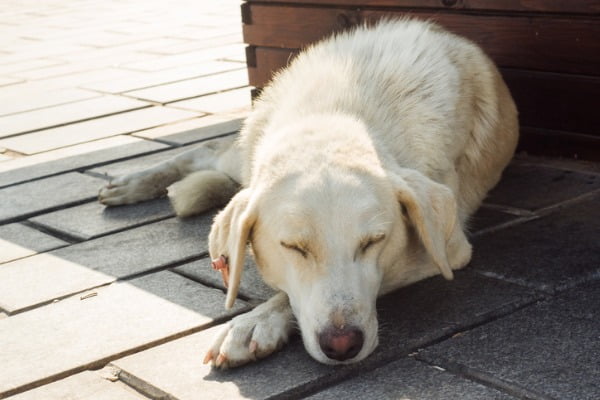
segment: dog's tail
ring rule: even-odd
[[[235,194],[240,189],[240,185],[223,172],[212,170],[204,170],[189,174],[183,179],[175,183],[168,188],[168,196],[178,217],[186,217],[199,214],[210,209],[225,205]]]

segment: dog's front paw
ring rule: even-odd
[[[98,198],[101,203],[109,206],[131,204],[159,197],[167,193],[165,185],[161,183],[159,177],[154,177],[153,174],[135,173],[113,179],[108,185],[100,189]]]
[[[275,306],[273,300],[280,295],[276,295],[275,297],[251,311],[235,318],[223,326],[217,335],[212,345],[206,354],[204,361],[205,365],[212,361],[213,365],[220,368],[229,368],[236,367],[267,356],[279,349],[287,342],[293,325],[292,321],[293,317],[289,304],[285,307]]]

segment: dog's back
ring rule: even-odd
[[[352,116],[365,123],[374,144],[383,159],[389,157],[400,166],[416,169],[433,179],[451,187],[457,196],[462,220],[475,210],[489,189],[496,184],[502,170],[513,154],[518,134],[516,110],[509,93],[496,68],[484,53],[470,41],[445,31],[435,24],[414,20],[388,20],[371,27],[364,26],[352,31],[336,35],[315,45],[299,55],[264,91],[256,106],[255,116],[247,122],[243,142],[249,149],[266,130],[274,131],[306,116],[317,114],[339,113]]]

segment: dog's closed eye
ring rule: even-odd
[[[296,252],[302,256],[303,258],[307,258],[309,253],[305,246],[301,244],[292,244],[281,241],[280,244],[285,248]]]
[[[380,242],[385,238],[385,234],[376,234],[378,235],[371,236],[364,239],[360,242],[359,248],[361,253],[363,254],[365,253],[376,244]]]

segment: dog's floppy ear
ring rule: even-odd
[[[419,172],[408,169],[402,169],[399,173],[391,176],[398,200],[406,209],[410,224],[414,227],[424,246],[444,277],[449,280],[453,279],[452,268],[462,267],[470,260],[471,252],[471,247],[458,220],[456,201],[452,192],[447,186],[435,182]]]
[[[235,301],[239,287],[245,256],[247,243],[249,235],[257,217],[257,213],[253,198],[251,189],[246,188],[236,194],[228,204],[215,218],[209,236],[209,249],[210,255],[213,260],[218,259],[224,256],[229,269],[229,278],[227,284],[226,308],[230,309],[233,305]]]

